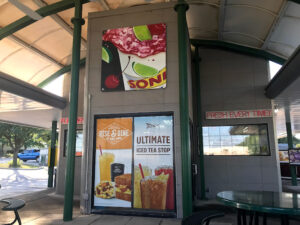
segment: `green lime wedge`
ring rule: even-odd
[[[102,46],[102,60],[106,62],[106,63],[110,63],[112,60],[112,54],[109,49],[104,46]]]
[[[133,62],[132,65],[132,69],[133,67],[134,72],[140,76],[145,78],[154,76],[155,75],[159,72],[158,70],[152,67],[148,66],[138,63]]]
[[[137,39],[141,41],[150,40],[152,39],[152,36],[149,30],[147,25],[142,25],[140,26],[134,26],[133,29],[135,35]]]

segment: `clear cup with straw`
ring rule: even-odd
[[[152,171],[149,167],[145,166],[142,166],[140,163],[139,166],[135,166],[134,169],[134,208],[142,208],[141,196],[140,183],[141,179],[142,179],[146,176],[151,176],[152,172]]]

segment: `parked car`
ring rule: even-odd
[[[40,150],[36,149],[32,149],[30,150],[24,150],[23,152],[19,153],[18,152],[18,157],[19,159],[24,161],[25,163],[28,160],[38,160],[38,159],[40,156]]]

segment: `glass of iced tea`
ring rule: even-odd
[[[111,163],[113,163],[115,157],[113,153],[103,153],[103,154],[99,156],[99,160],[100,176],[100,181],[111,181]]]
[[[162,166],[155,169],[155,175],[158,176],[162,174],[169,175],[167,185],[167,192],[166,205],[166,209],[170,210],[174,210],[175,206],[174,197],[174,180],[173,171],[173,167],[169,166]]]
[[[140,182],[142,178],[141,172],[139,167],[137,166],[135,166],[134,169],[134,208],[142,208],[141,198],[140,183]],[[152,172],[152,170],[148,167],[146,166],[142,166],[143,170],[144,176],[151,176]]]
[[[168,175],[160,174],[162,175],[157,176],[153,176],[145,177],[143,180],[142,178],[140,184],[141,192],[141,196],[142,208],[147,209],[165,210],[166,208],[167,188]]]

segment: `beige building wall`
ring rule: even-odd
[[[66,160],[66,156],[64,156],[64,151],[65,135],[65,131],[69,129],[67,124],[62,124],[59,120],[58,122],[59,133],[58,142],[59,155],[58,160],[58,168],[56,193],[60,195],[64,195],[65,185],[65,174],[67,161]],[[68,105],[66,107],[62,112],[62,118],[68,118],[69,116],[70,87],[71,81],[71,74],[67,74],[64,76],[63,87],[63,97],[68,101]],[[77,110],[78,117],[83,117],[83,112],[84,90],[84,77],[85,69],[81,67],[80,72],[79,86],[78,95],[78,112]],[[74,195],[79,196],[80,194],[81,172],[81,163],[82,157],[75,157],[74,185]],[[76,129],[83,129],[83,124],[78,124]]]
[[[177,15],[173,8],[174,4],[156,4],[154,5],[141,6],[98,13],[93,13],[89,15],[88,37],[88,48],[85,87],[85,101],[84,105],[85,113],[85,150],[83,160],[83,168],[81,176],[81,203],[82,211],[86,213],[90,212],[92,192],[93,166],[94,120],[94,115],[118,114],[152,112],[174,112],[174,141],[176,184],[176,194],[177,216],[182,218],[182,198],[181,175],[180,129],[179,98],[178,54],[177,27]],[[112,28],[116,28],[148,24],[154,24],[157,23],[166,23],[167,27],[167,87],[163,89],[139,91],[113,92],[101,92],[101,57],[102,35],[103,31]]]
[[[202,120],[203,126],[226,126],[244,124],[268,124],[270,156],[205,156],[204,160],[205,166],[205,178],[207,193],[207,197],[214,198],[219,191],[228,190],[254,190],[281,191],[281,183],[278,156],[278,151],[276,141],[276,135],[274,122],[272,117],[266,118],[231,119],[209,120],[205,120],[205,112],[210,111],[223,111],[242,110],[265,109],[273,109],[272,101],[264,96],[264,89],[269,82],[268,61],[263,59],[248,56],[227,51],[212,49],[200,48],[199,52],[201,59],[200,67],[201,87],[201,98]]]

